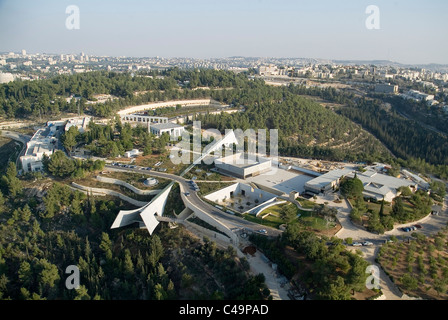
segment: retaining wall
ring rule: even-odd
[[[139,195],[154,195],[158,194],[161,190],[157,189],[158,190],[143,190],[139,189],[132,185],[121,180],[100,176],[98,176],[95,178],[101,182],[114,184],[119,185],[120,185],[129,189],[135,193]]]
[[[145,206],[148,202],[144,202],[133,199],[127,196],[115,191],[107,189],[99,188],[95,188],[83,186],[78,184],[74,182],[72,182],[72,186],[73,186],[78,189],[85,191],[94,193],[96,195],[109,195],[117,197],[124,201],[125,201],[139,207]]]

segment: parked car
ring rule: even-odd
[[[258,232],[263,234],[267,234],[267,230],[263,229],[259,229],[261,230],[258,230]]]
[[[185,196],[189,196],[191,194],[189,192],[185,192],[184,194]]]
[[[362,242],[362,245],[365,246],[369,246],[373,245],[373,243],[368,241],[366,241]]]
[[[362,243],[357,242],[353,242],[352,246],[362,246]]]
[[[401,229],[405,232],[409,232],[412,230],[408,227],[405,227]]]
[[[418,224],[414,226],[418,229],[422,229],[424,227]]]

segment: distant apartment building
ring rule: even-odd
[[[9,82],[14,81],[14,75],[10,73],[1,73],[0,71],[0,84],[4,83],[8,83]]]
[[[426,94],[416,90],[409,90],[408,92],[400,96],[403,98],[420,102],[421,101],[429,101],[434,100],[434,95]]]
[[[258,69],[258,74],[262,76],[270,76],[287,75],[288,70],[284,68],[279,68],[275,65],[269,64],[271,65],[264,66],[260,66]]]
[[[399,89],[398,85],[386,84],[379,84],[375,85],[375,93],[393,94],[397,94]]]

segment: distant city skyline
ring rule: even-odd
[[[271,0],[221,1],[212,0],[120,1],[53,0],[37,1],[26,0],[20,1],[0,0],[0,52],[19,52],[23,49],[30,53],[51,53],[55,54],[84,52],[88,55],[142,57],[177,57],[207,59],[212,58],[225,58],[233,56],[287,58],[310,58],[332,60],[387,60],[404,64],[448,64],[448,21],[446,17],[448,2],[444,0],[417,1],[413,0],[368,0],[331,1],[327,0],[304,1]],[[369,30],[364,23],[369,16],[365,9],[370,5],[379,7],[380,30]],[[72,4],[79,8],[79,29],[69,30],[66,25],[67,17],[66,8]]]

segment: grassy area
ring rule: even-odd
[[[189,172],[185,175],[186,180],[187,179],[191,179],[195,176],[197,180],[212,181],[231,181],[235,179],[230,177],[229,177],[221,175],[221,174],[211,171],[212,168],[214,168],[214,165],[210,165],[200,164],[202,165],[197,165]]]
[[[369,202],[365,202],[367,206],[367,210],[373,212],[379,212],[381,208],[381,204],[379,203]],[[391,213],[392,208],[390,204],[385,204],[383,208],[385,216]]]
[[[263,225],[278,229],[281,224],[285,224],[283,223],[285,222],[278,217],[274,216],[269,216],[264,219],[261,219],[261,216],[256,217],[253,215],[249,214],[245,214],[243,219]]]
[[[310,209],[314,208],[315,205],[316,207],[316,203],[314,201],[303,199],[297,199],[300,204],[303,208]]]
[[[335,227],[336,223],[332,222],[328,223],[327,222],[326,220],[316,215],[315,213],[306,211],[301,211],[301,215],[298,221],[305,226],[311,229],[320,231],[325,230],[327,230]]]
[[[299,223],[308,228],[313,230],[320,231],[332,229],[336,226],[336,223],[329,223],[324,219],[316,214],[312,212],[300,210],[293,204],[289,203],[284,203],[264,209],[257,218],[251,215],[245,215],[245,218],[250,221],[256,222],[260,224],[276,228],[285,223],[280,217],[280,213],[285,206],[292,206],[296,209],[296,213],[301,215],[297,219],[292,221],[292,223]],[[271,213],[271,215],[267,216],[263,219],[260,218],[267,213]]]
[[[166,173],[174,174],[178,175],[184,171],[190,164],[185,164],[181,163],[177,165],[173,163],[169,157],[171,153],[167,152],[167,153],[163,155],[159,154],[153,154],[144,156],[140,156],[136,158],[135,163],[136,165],[146,167],[152,167],[156,172],[160,169],[166,169]],[[157,166],[154,166],[158,163],[161,163]]]
[[[152,177],[146,173],[148,172],[143,171],[140,173],[121,172],[117,171],[113,171],[106,174],[102,174],[101,176],[118,179],[128,183],[142,190],[162,189],[172,181],[164,179],[157,177],[156,179],[160,182],[154,186],[148,186],[143,183],[146,179]]]
[[[285,203],[281,204],[280,204],[269,207],[263,210],[260,214],[260,216],[262,216],[268,213],[271,213],[277,216],[280,216],[280,213],[285,204]]]
[[[149,195],[139,195],[135,193],[129,189],[125,187],[109,183],[104,183],[99,181],[93,177],[89,177],[85,178],[76,180],[70,179],[65,180],[70,186],[72,181],[83,186],[96,188],[100,188],[112,190],[123,194],[133,199],[140,201],[149,201],[155,196]]]
[[[207,195],[213,192],[229,186],[233,184],[235,184],[231,182],[198,182],[197,184],[199,188],[200,189],[199,194],[203,196]]]

